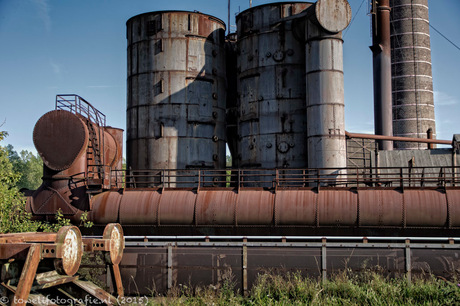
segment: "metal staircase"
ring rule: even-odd
[[[87,101],[78,95],[72,94],[56,95],[56,109],[69,111],[81,117],[86,124],[89,134],[89,141],[87,153],[87,193],[98,193],[102,191],[104,187],[106,172],[104,165],[104,156],[103,152],[104,142],[104,134],[103,127],[106,126],[106,119],[105,115],[95,108]]]

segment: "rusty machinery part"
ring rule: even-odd
[[[61,258],[55,259],[54,263],[56,270],[59,274],[72,276],[77,272],[80,266],[81,261],[83,252],[83,246],[82,237],[80,231],[77,227],[73,226],[66,226],[61,228],[57,234],[56,242],[58,245],[58,256]]]
[[[110,252],[106,253],[106,257],[107,261],[111,264],[116,265],[120,263],[123,256],[123,252],[125,245],[123,230],[120,224],[114,223],[109,223],[105,228],[103,234],[103,239],[109,240],[110,248]]]
[[[59,110],[54,110],[43,115],[37,122],[34,128],[33,135],[33,141],[35,146],[45,165],[49,168],[56,171],[61,171],[69,168],[87,149],[89,139],[88,130],[85,123],[77,116],[67,111]]]
[[[236,229],[244,227],[269,227],[273,228],[298,227],[299,233],[307,231],[299,228],[324,228],[328,227],[347,228],[387,228],[454,229],[460,227],[460,190],[453,188],[442,190],[435,188],[406,188],[402,191],[398,188],[352,188],[321,188],[318,192],[315,188],[279,189],[275,191],[258,188],[251,188],[236,190],[201,189],[198,193],[192,190],[126,190],[122,193],[112,191],[93,196],[93,208],[88,217],[97,224],[117,222],[123,225],[146,225],[154,229],[162,226],[203,227],[232,227]],[[187,233],[187,227],[182,231]]]
[[[114,168],[118,169],[122,169],[123,140],[123,130],[121,129],[107,126],[104,127],[105,135],[104,142],[105,156],[107,156],[106,164],[114,169]]]

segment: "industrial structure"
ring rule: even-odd
[[[390,24],[391,36],[391,50],[393,101],[393,126],[394,136],[425,138],[436,138],[434,107],[430,39],[428,9],[428,0],[391,0],[391,20]],[[396,148],[401,149],[417,149],[424,148],[422,144],[396,142]]]
[[[132,17],[127,23],[128,54],[127,165],[122,169],[122,131],[105,126],[105,117],[85,100],[75,95],[57,95],[55,110],[40,118],[34,130],[34,143],[44,162],[43,185],[28,197],[28,208],[36,218],[52,218],[58,209],[75,222],[84,211],[89,211],[89,219],[95,223],[94,232],[108,223],[119,222],[133,241],[122,272],[145,285],[158,282],[160,288],[169,289],[179,274],[173,274],[173,262],[188,254],[199,259],[199,246],[216,247],[206,265],[221,267],[203,278],[222,279],[223,268],[236,266],[231,263],[219,266],[227,255],[243,252],[241,289],[247,289],[248,236],[255,235],[260,247],[278,247],[278,243],[266,245],[263,241],[279,240],[286,244],[286,238],[304,241],[299,245],[291,243],[291,247],[325,247],[308,255],[321,258],[326,275],[326,241],[311,245],[312,235],[362,236],[456,236],[460,231],[459,140],[443,141],[434,139],[435,133],[429,53],[418,53],[429,49],[429,38],[414,29],[409,34],[408,23],[416,28],[421,13],[426,18],[425,4],[405,1],[373,1],[373,26],[379,30],[373,36],[376,136],[345,132],[342,33],[351,21],[351,11],[347,0],[319,0],[315,3],[301,2],[272,3],[248,9],[237,16],[237,33],[225,36],[225,23],[212,16],[196,12],[170,11],[147,13]],[[410,272],[410,242],[391,244],[393,248],[405,247]],[[225,144],[232,154],[233,167],[225,168]],[[190,253],[173,253],[172,245],[192,247]],[[451,149],[431,149],[435,143],[452,145]],[[161,267],[155,272],[146,272],[145,267]],[[394,258],[401,255],[396,251],[383,256]],[[408,52],[410,39],[418,44]],[[394,141],[399,144],[394,147],[414,150],[392,150]],[[205,240],[195,244],[186,239]],[[239,240],[233,245],[226,240]],[[457,253],[457,246],[448,249]],[[448,262],[458,264],[457,258]]]

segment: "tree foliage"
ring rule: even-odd
[[[25,211],[25,199],[19,191],[17,184],[20,179],[21,175],[14,171],[14,167],[10,160],[7,148],[0,146],[0,233],[18,232],[37,231],[40,227],[40,223],[31,220],[31,215]],[[0,131],[0,141],[4,139],[8,133]]]
[[[13,171],[20,175],[16,186],[20,189],[24,188],[28,189],[33,190],[37,189],[41,184],[42,180],[41,179],[43,171],[43,163],[38,153],[35,156],[33,153],[26,150],[22,150],[19,154],[15,151],[13,146],[10,143],[6,148],[8,155],[8,157],[13,167]]]

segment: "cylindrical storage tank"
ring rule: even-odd
[[[428,5],[428,0],[391,0],[391,40],[392,52],[391,56],[392,64],[393,120],[393,132],[394,136],[425,138],[430,130],[432,137],[436,138],[431,57],[429,26]],[[402,149],[425,149],[427,144],[395,142],[395,148]]]
[[[336,170],[347,166],[344,109],[344,88],[342,36],[342,32],[349,24],[351,20],[351,9],[349,3],[345,0],[318,0],[308,12],[309,18],[305,25],[306,71],[306,88],[307,122],[308,164],[309,168],[329,168],[320,172],[331,179],[330,184],[336,184],[335,179],[345,181],[345,170]]]
[[[238,54],[237,63],[238,76],[237,83],[239,99],[239,117],[238,122],[239,138],[238,155],[240,167],[269,168],[307,168],[307,151],[305,139],[306,130],[305,79],[305,57],[304,38],[295,36],[293,29],[293,21],[288,18],[303,11],[313,4],[304,2],[284,2],[264,5],[251,8],[239,14],[236,19],[238,32],[237,47]]]
[[[225,37],[225,24],[217,18],[200,13],[176,11],[164,11],[147,13],[135,16],[127,21],[128,58],[127,133],[127,167],[135,170],[152,169],[162,169],[221,168],[225,166],[225,118],[226,96],[225,51],[224,47]]]

